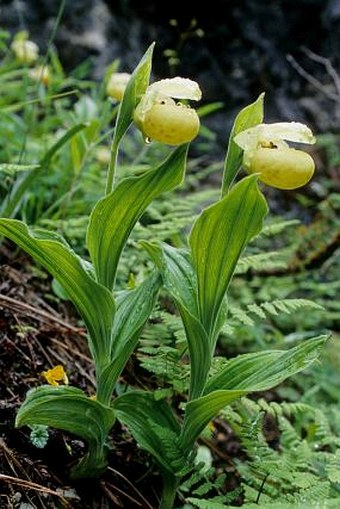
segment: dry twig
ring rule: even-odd
[[[0,474],[0,481],[7,482],[5,483],[15,484],[24,488],[31,489],[45,494],[46,495],[50,495],[58,497],[63,504],[65,508],[71,509],[69,502],[64,498],[65,497],[58,492],[46,487],[28,480],[13,477],[8,475]]]
[[[82,336],[86,336],[86,333],[84,329],[75,327],[57,316],[35,307],[3,294],[0,294],[0,307],[2,307],[13,310],[17,312],[49,324],[53,323],[57,325],[63,329]]]

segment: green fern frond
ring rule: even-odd
[[[320,482],[315,482],[309,486],[305,489],[300,491],[298,495],[294,498],[294,502],[302,503],[308,501],[308,503],[315,502],[322,500],[328,500],[330,497],[330,483],[327,481]]]
[[[193,506],[199,509],[224,509],[227,507],[223,501],[214,501],[214,499],[205,500],[192,497],[189,497],[187,500],[188,503],[193,504]],[[217,499],[220,500],[220,497]]]
[[[229,312],[233,320],[237,319],[236,320],[244,325],[253,326],[255,325],[255,321],[248,315],[247,311],[235,306],[230,306],[229,308]]]
[[[183,455],[183,452],[179,445],[178,435],[174,432],[170,430],[159,425],[153,421],[149,420],[148,425],[152,430],[159,438],[163,446],[165,456],[169,464],[171,464],[174,470],[180,478],[191,467],[190,459]]]
[[[275,300],[270,303],[277,309],[277,310],[288,314],[295,311],[305,308],[315,309],[322,310],[323,308],[322,306],[310,300],[306,299],[285,299],[281,300]]]
[[[232,328],[235,321],[251,327],[255,325],[255,319],[266,319],[268,315],[276,317],[282,314],[291,314],[303,309],[312,309],[323,310],[322,306],[308,299],[293,299],[276,299],[270,302],[254,303],[248,305],[243,309],[237,306],[230,305],[229,310],[232,322],[228,324],[232,331]],[[224,327],[224,332],[227,332]]]
[[[195,497],[186,498],[186,502],[193,504],[196,508],[205,507],[220,509],[218,507],[224,507],[238,498],[241,494],[241,488],[239,487],[227,493],[222,493],[223,489],[226,484],[227,479],[227,475],[223,473],[219,474],[216,474],[216,470],[212,468],[207,471],[200,470],[200,465],[196,464],[193,470],[187,478],[181,484],[179,488],[180,493],[185,496],[186,494],[195,495]],[[203,498],[195,498],[197,497],[205,497]]]
[[[255,401],[249,398],[242,398],[232,413],[229,408],[224,410],[222,414],[230,423],[239,437],[248,459],[246,462],[236,461],[237,467],[242,479],[241,485],[244,495],[244,503],[241,507],[276,507],[276,500],[280,500],[281,507],[299,507],[304,503],[304,507],[338,507],[332,503],[338,500],[340,489],[340,458],[339,439],[332,431],[326,415],[318,408],[298,402],[294,403],[286,402],[282,404],[275,402],[270,403],[262,399]],[[267,425],[274,426],[275,448],[266,439]],[[254,503],[260,499],[259,505]]]
[[[247,306],[247,310],[252,313],[256,315],[260,318],[262,319],[266,319],[266,315],[264,311],[261,306],[254,303]]]
[[[261,307],[270,315],[274,316],[278,316],[279,314],[278,310],[277,310],[275,305],[273,303],[269,302],[265,302],[261,304]]]
[[[235,273],[238,274],[245,274],[248,270],[259,271],[270,271],[270,270],[286,268],[288,264],[289,257],[287,255],[284,251],[278,252],[277,250],[268,252],[250,255],[242,257],[239,261],[237,265]]]
[[[186,338],[182,323],[179,317],[170,313],[165,310],[157,309],[152,315],[150,324],[145,326],[140,339],[140,345],[137,352],[137,356],[142,367],[151,373],[159,377],[165,383],[171,386],[173,390],[179,393],[183,393],[186,389],[189,382],[189,366],[182,360],[186,350]]]
[[[299,461],[299,458],[303,458],[303,461],[310,458],[309,450],[306,446],[306,442],[301,442],[301,437],[299,433],[291,423],[290,421],[283,416],[278,416],[278,422],[281,433],[281,443],[283,447],[297,451],[294,455],[296,457],[296,461]],[[304,463],[300,468],[305,468],[306,464]]]
[[[286,228],[293,226],[299,225],[300,221],[296,219],[292,219],[294,220],[285,220],[276,222],[272,224],[267,225],[266,224],[261,233],[262,235],[271,236],[276,235],[283,232]]]
[[[302,413],[305,416],[310,415],[314,415],[315,409],[306,404],[299,402],[288,402],[284,401],[280,403],[275,401],[269,402],[263,398],[256,401],[246,398],[242,398],[242,404],[253,411],[262,411],[271,416],[277,418],[281,416],[285,416],[290,418],[299,417]]]
[[[326,466],[326,470],[327,474],[328,477],[332,484],[333,483],[340,484],[340,449],[336,449],[338,450],[334,454],[330,455],[328,463]]]
[[[311,502],[306,505],[306,502],[299,503],[279,502],[274,502],[270,501],[264,502],[261,497],[259,504],[255,503],[247,503],[242,505],[242,508],[247,509],[263,509],[261,508],[270,509],[333,509],[339,509],[340,505],[340,498],[336,499],[331,499]],[[235,506],[227,506],[223,505],[224,509],[235,509]],[[218,507],[215,509],[219,509]]]

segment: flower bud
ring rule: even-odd
[[[46,66],[39,66],[35,68],[34,68],[29,71],[29,77],[33,80],[41,83],[45,86],[49,86],[47,85],[49,84],[51,79],[51,75],[48,67]]]
[[[16,39],[11,43],[11,48],[17,60],[23,63],[29,64],[33,63],[38,60],[39,54],[39,47],[32,41],[24,39]]]
[[[123,97],[125,90],[127,84],[131,76],[130,74],[126,73],[113,73],[110,77],[107,83],[106,89],[107,95],[116,100],[121,101]]]
[[[105,146],[99,146],[95,152],[95,157],[98,163],[104,166],[108,165],[110,163],[111,157],[111,152],[109,148]]]
[[[309,182],[313,175],[315,168],[314,160],[309,154],[303,151],[287,147],[270,148],[266,147],[259,147],[250,153],[244,152],[243,166],[248,173],[259,173],[259,179],[266,184],[279,189],[289,190],[298,188],[303,186]]]

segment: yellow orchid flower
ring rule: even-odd
[[[111,152],[109,148],[105,146],[98,146],[94,154],[95,158],[100,165],[106,166],[109,164],[111,157]]]
[[[176,146],[193,140],[197,135],[199,130],[200,124],[199,118],[195,110],[186,105],[177,102],[173,99],[185,99],[197,101],[201,99],[201,91],[197,83],[189,79],[178,77],[170,79],[165,79],[154,83],[147,88],[146,92],[139,103],[134,114],[134,121],[136,125],[142,132],[145,138],[167,144]]]
[[[243,131],[234,137],[234,142],[244,150],[243,159],[243,167],[250,174],[255,173],[259,173],[259,179],[266,184],[277,188],[286,190],[299,188],[309,182],[313,175],[315,170],[315,164],[313,158],[306,152],[290,147],[286,141],[291,141],[297,143],[313,144],[316,140],[312,132],[306,125],[295,122],[281,123],[261,124]]]
[[[53,386],[58,386],[61,381],[66,385],[68,385],[68,378],[66,373],[62,365],[57,365],[51,369],[42,372],[41,375],[46,379],[47,383]]]
[[[126,87],[131,75],[127,73],[122,73],[114,72],[110,77],[107,83],[106,87],[106,91],[107,95],[116,100],[121,101],[123,97]]]
[[[49,68],[46,66],[39,66],[29,70],[29,77],[33,80],[41,83],[45,86],[46,86],[50,83],[51,79],[51,74]]]
[[[30,64],[36,62],[39,57],[39,48],[36,43],[32,41],[24,39],[19,38],[14,40],[11,45],[11,49],[13,52],[17,60],[23,63]]]

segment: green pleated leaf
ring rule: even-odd
[[[113,424],[115,419],[114,411],[110,408],[103,405],[97,401],[89,398],[79,389],[75,387],[65,386],[60,386],[54,387],[46,385],[30,390],[27,395],[26,400],[20,408],[16,417],[15,427],[20,427],[24,425],[40,424],[60,429],[74,434],[91,443],[103,443],[106,439],[107,435]]]
[[[186,414],[181,436],[180,444],[184,451],[190,451],[198,437],[214,416],[216,416],[221,409],[247,394],[247,391],[243,390],[219,390],[191,401],[186,406]]]
[[[111,289],[114,283],[119,257],[133,227],[151,202],[158,196],[171,190],[182,182],[184,176],[187,150],[187,145],[182,145],[172,152],[168,158],[156,169],[150,170],[141,175],[123,179],[113,192],[98,202],[91,213],[87,236],[88,249],[100,283]]]
[[[112,294],[104,287],[96,282],[87,271],[83,262],[66,243],[58,236],[44,230],[31,230],[23,223],[17,220],[5,219],[0,219],[0,233],[10,239],[30,255],[46,269],[62,286],[82,317],[88,329],[90,337],[90,347],[96,361],[100,364],[107,364],[107,355],[110,350],[111,332],[114,315],[114,302]]]
[[[147,50],[132,74],[125,90],[123,100],[121,101],[117,116],[114,137],[114,144],[118,145],[121,139],[125,133],[131,122],[136,104],[145,92],[149,84],[150,75],[152,66],[152,59],[155,43],[152,43]]]
[[[197,293],[197,285],[195,272],[190,258],[190,254],[188,250],[173,247],[164,243],[159,244],[143,241],[139,244],[146,249],[161,273],[164,285],[174,299],[187,309],[189,313],[198,318]]]
[[[125,348],[130,336],[137,331],[139,331],[151,314],[161,283],[161,279],[158,273],[154,273],[144,280],[136,289],[120,292],[117,296],[117,311],[115,317],[113,328],[113,337],[111,353],[111,358],[121,355]]]
[[[161,282],[160,274],[154,274],[149,277],[134,290],[124,291],[117,295],[116,302],[116,312],[113,327],[111,352],[110,354],[111,362],[103,371],[100,376],[98,384],[98,390],[101,401],[109,401],[118,378],[135,348],[139,339],[141,330],[152,312]]]
[[[195,398],[201,395],[204,389],[211,364],[211,359],[212,359],[208,337],[200,322],[192,315],[188,312],[186,308],[177,301],[177,304],[183,323],[185,330],[188,343],[190,358],[190,390],[189,397],[190,399]]]
[[[178,437],[180,429],[178,424],[173,415],[170,408],[164,400],[156,400],[153,393],[141,391],[131,391],[115,399],[113,406],[118,419],[129,428],[130,432],[141,447],[151,453],[162,466],[167,470],[172,471],[172,463],[174,452],[169,450],[169,445],[167,439],[171,441],[174,449],[175,447],[174,438]]]
[[[237,116],[230,134],[226,159],[225,160],[222,187],[222,196],[224,196],[228,191],[242,164],[243,151],[233,140],[236,135],[244,130],[255,126],[263,122],[263,107],[264,93],[262,93],[255,102],[242,109]]]
[[[188,250],[178,249],[163,243],[159,245],[153,243],[141,242],[151,256],[161,273],[164,286],[175,301],[181,316],[185,330],[188,343],[190,357],[191,369],[190,398],[194,398],[200,396],[204,388],[211,363],[211,354],[207,335],[198,318],[197,295],[197,289],[196,278]]]
[[[55,387],[47,386],[42,386],[28,392],[27,396],[16,417],[16,427],[27,425],[44,425],[66,431],[75,434],[87,442],[89,447],[88,453],[74,472],[77,476],[94,476],[101,472],[106,465],[105,443],[109,432],[115,421],[115,414],[112,409],[96,401],[89,398],[80,390],[74,387],[62,386]]]
[[[292,375],[306,368],[318,358],[321,349],[327,338],[326,336],[311,339],[302,344],[287,351],[270,351],[240,356],[228,362],[226,368],[209,380],[204,396],[190,402],[186,406],[185,424],[183,428],[181,444],[184,449],[190,449],[199,435],[212,418],[225,406],[247,393],[266,390],[276,386]]]
[[[204,210],[195,223],[191,232],[189,240],[192,252],[193,260],[197,275],[198,287],[198,296],[200,320],[210,337],[215,327],[220,308],[240,255],[250,240],[261,231],[264,217],[268,209],[265,199],[257,187],[256,176],[251,176],[243,179],[237,184],[233,188],[223,199]]]
[[[142,58],[132,74],[130,79],[126,87],[123,98],[119,106],[111,149],[111,161],[110,166],[115,166],[120,142],[131,123],[135,107],[148,86],[151,72],[153,51],[155,43],[152,43]],[[114,174],[109,172],[109,180],[107,183],[107,193],[111,192],[113,185],[113,180]]]
[[[321,336],[306,341],[299,345],[286,351],[276,351],[272,350],[255,353],[241,355],[228,361],[223,369],[209,380],[205,392],[207,394],[215,390],[224,389],[240,389],[249,391],[249,389],[257,391],[264,390],[277,385],[285,379],[298,371],[303,370],[318,358],[321,349],[328,336]]]

